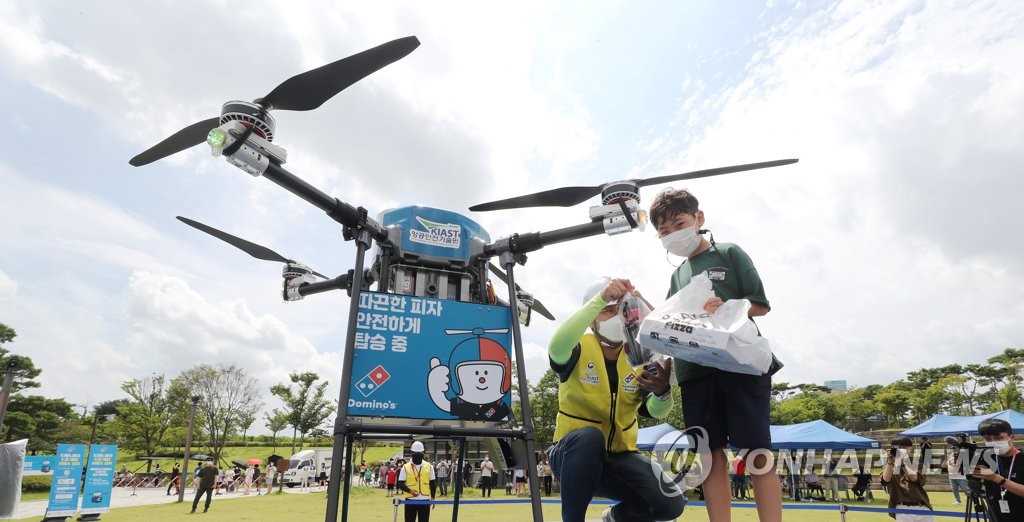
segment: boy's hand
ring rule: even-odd
[[[723,305],[724,301],[719,297],[713,297],[708,299],[705,303],[703,307],[704,311],[708,313],[713,315],[717,309]]]

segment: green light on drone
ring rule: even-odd
[[[215,128],[210,131],[207,137],[207,143],[213,148],[218,150],[223,149],[225,143],[227,139],[227,133],[219,128]]]

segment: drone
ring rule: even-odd
[[[640,207],[639,188],[651,185],[792,164],[799,160],[788,159],[723,167],[650,178],[621,180],[592,186],[563,187],[471,206],[469,211],[489,211],[540,206],[574,206],[600,194],[600,203],[590,207],[586,223],[546,232],[517,233],[491,241],[489,234],[472,219],[456,212],[423,206],[409,206],[383,211],[375,220],[364,207],[355,207],[317,189],[281,166],[287,161],[287,151],[273,142],[277,132],[273,110],[309,111],[319,107],[356,82],[412,53],[421,43],[415,36],[400,38],[287,79],[264,96],[250,101],[235,100],[224,103],[219,116],[192,123],[128,161],[137,168],[206,142],[213,154],[252,176],[266,178],[318,208],[343,227],[343,238],[356,244],[355,267],[333,279],[273,250],[180,215],[178,220],[230,244],[256,258],[283,264],[282,298],[288,302],[330,290],[346,290],[351,298],[335,432],[335,461],[341,462],[343,444],[351,446],[353,433],[406,433],[413,435],[516,438],[525,442],[525,455],[534,455],[533,424],[527,397],[528,383],[522,364],[517,369],[524,428],[472,427],[412,425],[379,425],[349,422],[348,407],[359,297],[375,283],[377,293],[507,307],[516,361],[524,360],[520,325],[529,326],[533,312],[553,321],[554,317],[537,298],[515,283],[514,266],[526,264],[526,254],[548,245],[601,234],[615,235],[645,228],[647,215]],[[345,487],[341,518],[347,515],[348,481],[341,478],[342,466],[332,466],[326,520],[337,520],[339,488]],[[527,466],[535,521],[542,520],[535,466]],[[508,299],[498,298],[489,278],[493,275],[507,286]],[[363,257],[370,248],[375,248],[373,262],[366,268]],[[496,256],[500,266],[489,261]],[[463,331],[460,325],[450,331]]]

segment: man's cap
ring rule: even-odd
[[[582,303],[585,304],[591,300],[596,295],[604,290],[612,279],[611,277],[604,276],[592,282],[586,289],[583,296]],[[605,304],[608,305],[612,305],[617,303],[617,300],[611,300]]]
[[[421,453],[425,451],[423,443],[419,441],[416,441],[412,443],[411,448],[411,452],[416,453]]]

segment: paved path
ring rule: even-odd
[[[176,494],[166,495],[166,490],[162,488],[139,488],[135,489],[118,487],[113,489],[111,497],[111,508],[116,508],[177,502],[178,498]],[[48,500],[20,502],[14,514],[13,519],[19,519],[35,517],[42,517],[45,513]],[[246,498],[257,495],[254,488],[248,497],[239,491],[229,494],[222,491],[221,495],[213,497],[215,502],[239,498]],[[186,489],[183,509],[187,510],[190,506],[195,494],[194,489]],[[297,488],[290,488],[284,487],[285,492],[295,494],[302,494],[316,492],[321,492],[324,488],[316,488],[312,490],[301,491]],[[205,501],[205,497],[200,502],[200,506]]]

